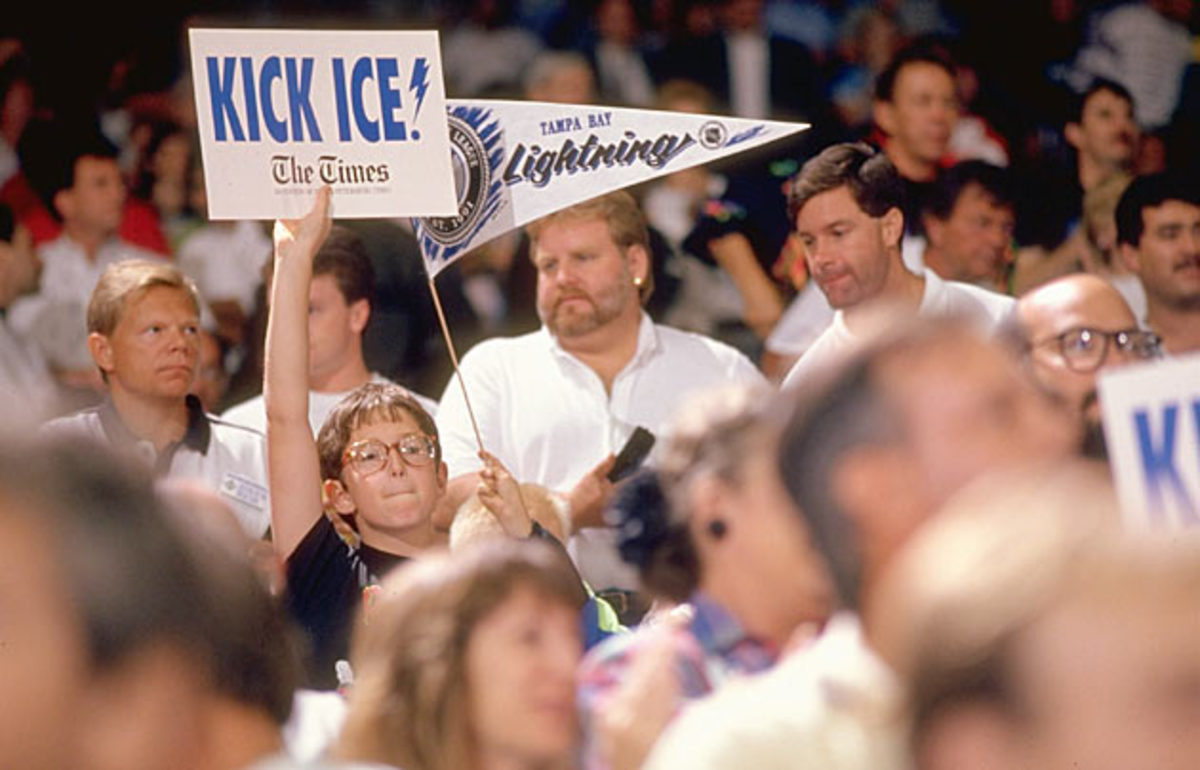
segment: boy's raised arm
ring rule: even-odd
[[[270,291],[270,301],[265,350],[264,395],[267,419],[268,464],[274,545],[279,558],[286,560],[322,514],[321,481],[317,449],[308,420],[308,310],[313,258],[330,231],[330,188],[324,187],[318,193],[312,210],[299,220],[277,220],[274,227],[274,276]]]

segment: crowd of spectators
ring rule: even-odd
[[[1200,540],[1130,527],[1148,512],[1117,508],[1098,380],[1109,371],[1200,354],[1200,10],[1188,0],[969,2],[965,0],[597,0],[588,4],[480,0],[403,8],[278,6],[153,14],[163,34],[99,25],[74,64],[86,77],[63,78],[64,41],[37,21],[0,40],[0,683],[0,767],[86,770],[360,768],[519,770],[677,768],[1198,768],[1200,760]],[[209,221],[183,33],[188,25],[438,27],[448,96],[611,105],[811,122],[796,138],[567,207],[475,249],[438,276],[437,289],[462,357],[454,378],[410,222],[333,220],[328,186],[303,216],[269,223]]]

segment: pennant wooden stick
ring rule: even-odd
[[[428,281],[436,312],[454,369],[455,375],[459,383],[467,410],[480,451],[484,451],[481,435],[476,420],[459,367],[459,362],[440,301],[433,277],[429,276]]]

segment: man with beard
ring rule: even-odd
[[[902,179],[889,157],[862,143],[833,145],[806,163],[789,185],[789,210],[811,274],[835,311],[833,321],[789,372],[783,386],[794,387],[854,345],[874,306],[884,304],[925,317],[962,316],[992,327],[1006,316],[1014,301],[1010,298],[972,285],[944,280],[929,268],[917,275],[906,268],[901,255],[901,239],[904,229]]]
[[[1200,350],[1200,187],[1192,179],[1168,174],[1156,174],[1135,180],[1121,197],[1116,214],[1120,254],[1128,268],[1139,277],[1146,294],[1148,307],[1146,320],[1149,327],[1161,337],[1165,350],[1173,355]]]
[[[1069,411],[1081,418],[1084,428],[1084,450],[1090,454],[1103,454],[1103,438],[1096,384],[1099,373],[1106,369],[1157,357],[1159,353],[1158,338],[1153,333],[1140,330],[1134,315],[1118,291],[1105,279],[1089,274],[1078,274],[1061,278],[1036,289],[1018,300],[1015,315],[1024,353],[1035,378],[1044,389],[1062,401]]]
[[[501,461],[519,481],[537,483],[566,494],[577,532],[571,548],[583,575],[596,588],[632,588],[635,576],[618,562],[609,533],[602,529],[601,513],[614,488],[607,477],[615,455],[639,425],[661,436],[678,405],[688,393],[722,383],[762,383],[763,377],[743,355],[720,342],[653,323],[642,307],[653,287],[646,222],[633,197],[620,190],[552,214],[528,227],[532,259],[537,272],[537,308],[543,327],[520,337],[490,339],[476,346],[461,360],[461,373],[484,447]],[[447,527],[459,505],[477,486],[481,467],[472,421],[458,382],[450,381],[443,394],[437,417],[451,482],[437,523]]]

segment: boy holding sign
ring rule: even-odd
[[[425,551],[444,547],[444,537],[434,531],[430,516],[445,495],[447,473],[433,419],[405,389],[390,383],[369,383],[354,390],[331,411],[315,440],[308,422],[308,309],[314,257],[331,229],[329,187],[319,191],[314,208],[302,219],[277,221],[275,228],[275,268],[266,343],[265,395],[274,540],[277,555],[286,563],[289,610],[311,637],[313,649],[310,684],[332,688],[336,661],[346,657],[351,622],[365,587],[376,583],[394,566]],[[532,527],[511,477],[486,454],[483,459],[494,472],[484,476],[480,497],[512,535],[528,535]],[[357,545],[346,545],[322,505],[356,531]]]

